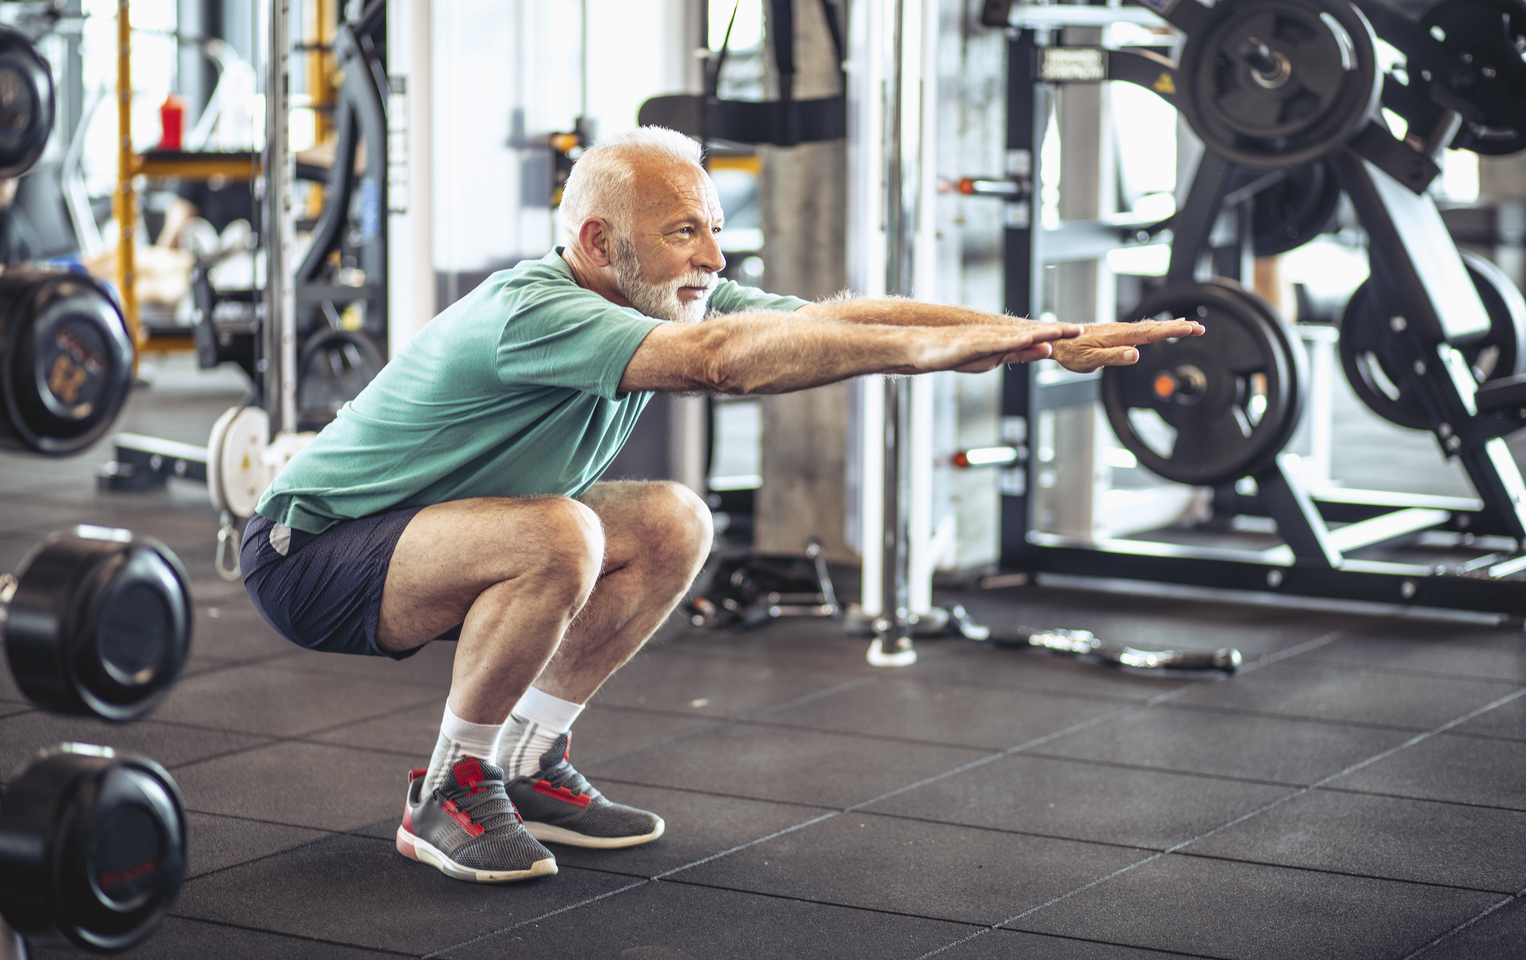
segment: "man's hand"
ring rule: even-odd
[[[1180,319],[1166,321],[1148,320],[1130,323],[1116,322],[1085,326],[1077,338],[1054,342],[1053,358],[1069,371],[1081,373],[1090,372],[1104,366],[1117,366],[1133,364],[1140,358],[1136,346],[1167,339],[1201,335],[1206,331],[1201,323]]]
[[[917,329],[928,340],[915,366],[890,372],[917,373],[945,370],[964,372],[982,372],[1005,364],[1029,362],[1054,356],[1063,342],[1084,334],[1080,325],[1060,323],[1025,323],[1020,326],[1009,324],[951,326]]]

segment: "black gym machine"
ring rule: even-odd
[[[185,871],[186,817],[178,787],[164,768],[146,757],[116,755],[110,747],[71,743],[44,750],[11,776],[0,799],[0,959],[25,958],[29,941],[66,943],[93,952],[117,952],[143,941],[161,922],[178,893]],[[188,655],[193,615],[185,570],[168,547],[122,529],[84,525],[49,536],[25,555],[16,574],[0,574],[0,633],[12,678],[27,699],[44,710],[126,723],[147,713],[177,680]],[[78,453],[100,439],[116,419],[131,387],[136,349],[118,303],[108,288],[80,272],[36,268],[0,270],[0,449],[22,455],[62,457]],[[0,27],[0,177],[20,176],[35,163],[52,131],[54,104],[51,71],[24,34]]]
[[[1189,316],[1205,322],[1206,336],[1144,347],[1138,364],[1065,386],[1100,398],[1115,434],[1140,463],[1165,479],[1211,488],[1214,517],[1270,516],[1281,543],[1264,549],[1230,549],[1178,531],[1085,543],[1035,529],[1031,458],[1016,464],[1023,481],[1003,485],[1001,565],[1009,583],[1044,574],[1065,574],[1495,613],[1516,618],[1526,614],[1526,487],[1503,439],[1526,425],[1526,383],[1520,359],[1526,321],[1519,291],[1485,260],[1460,255],[1426,189],[1439,172],[1435,159],[1444,146],[1497,154],[1519,150],[1526,127],[1526,6],[1515,0],[1440,2],[1416,20],[1376,0],[1222,0],[1210,8],[1195,0],[1139,0],[1187,36],[1175,62],[1157,52],[1049,45],[1034,29],[1017,30],[1009,41],[1008,149],[1035,156],[1054,84],[1118,79],[1142,85],[1174,104],[1206,147],[1183,206],[1165,225],[1120,225],[1111,242],[1120,246],[1170,228],[1172,253],[1164,283],[1121,317]],[[1385,419],[1434,434],[1443,456],[1462,463],[1478,500],[1305,487],[1282,452],[1302,416],[1308,374],[1292,329],[1267,302],[1244,287],[1251,252],[1311,237],[1329,219],[1332,183],[1349,198],[1368,239],[1371,276],[1345,311],[1339,334],[1342,363],[1358,395]],[[1024,316],[1041,310],[1046,235],[1037,225],[1009,216],[1006,237],[1006,308]],[[1025,422],[1053,400],[1025,368],[1008,370],[1002,414]],[[1377,551],[1413,542],[1422,535],[1446,541],[1441,560]],[[1383,75],[1375,56],[1379,36],[1407,57],[1403,69]],[[1037,186],[1023,177],[1008,177],[1007,202],[1026,204]],[[1138,427],[1141,413],[1165,424],[1173,436],[1165,442]],[[1209,251],[1216,225],[1228,224],[1232,250]],[[1380,107],[1409,121],[1404,140],[1391,134]],[[990,3],[988,23],[1007,25],[1010,4]],[[1301,193],[1304,201],[1291,221],[1274,222]]]

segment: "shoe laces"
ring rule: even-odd
[[[507,826],[511,826],[520,821],[519,813],[507,796],[501,780],[482,780],[470,787],[458,785],[448,790],[443,785],[438,792],[442,800],[452,802],[456,810],[462,812],[473,822],[484,828],[486,834]]]
[[[542,771],[539,778],[553,788],[564,788],[573,794],[581,794],[591,797],[597,796],[598,792],[571,764],[566,758],[551,767]]]

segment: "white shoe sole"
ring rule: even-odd
[[[513,871],[488,871],[471,868],[458,864],[432,845],[407,832],[400,825],[396,837],[396,843],[399,853],[434,867],[452,878],[476,883],[505,883],[556,874],[558,869],[554,857],[533,862],[529,869]]]
[[[594,837],[552,825],[528,821],[523,822],[527,832],[534,838],[543,843],[551,842],[578,847],[602,849],[611,849],[629,847],[649,842],[658,838],[665,832],[665,822],[659,817],[654,829],[646,835],[608,838]]]

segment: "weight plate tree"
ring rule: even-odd
[[[175,555],[163,545],[121,529],[83,526],[53,534],[33,548],[0,594],[0,626],[12,675],[24,694],[39,707],[56,712],[93,715],[112,721],[128,721],[146,714],[176,681],[185,663],[191,639],[192,614],[187,575]]]
[[[1480,154],[1503,155],[1526,149],[1526,28],[1526,4],[1516,0],[1439,0],[1420,18],[1420,24],[1462,60],[1445,82],[1477,107],[1477,115],[1468,119],[1465,147]]]
[[[101,283],[81,273],[9,268],[0,274],[0,390],[4,416],[0,420],[0,448],[61,456],[76,453],[100,439],[119,413],[132,384],[134,347],[119,308]]]
[[[1204,323],[1204,335],[1140,346],[1137,364],[1103,369],[1100,393],[1107,416],[1121,443],[1146,467],[1166,479],[1194,485],[1216,485],[1257,473],[1271,464],[1290,438],[1302,411],[1303,353],[1269,303],[1229,281],[1218,279],[1173,285],[1147,297],[1135,313],[1145,318],[1188,318]]]
[[[1399,426],[1416,430],[1431,430],[1435,424],[1419,395],[1417,379],[1399,341],[1405,330],[1396,328],[1375,296],[1371,278],[1358,286],[1341,314],[1339,352],[1347,378],[1358,397],[1378,415]],[[1469,251],[1459,251],[1491,323],[1483,338],[1457,347],[1479,383],[1526,373],[1526,299],[1502,270],[1486,259]]]
[[[176,783],[157,762],[138,756],[115,757],[111,748],[68,743],[43,753],[11,782],[0,802],[0,913],[16,931],[28,937],[63,940],[93,952],[119,952],[144,940],[166,916],[182,885],[186,861],[186,824],[183,801]]]
[[[26,37],[13,29],[0,27],[0,178],[14,178],[31,169],[44,151],[54,123],[55,103],[51,70]]]
[[[1188,122],[1209,149],[1238,164],[1264,169],[1298,167],[1327,154],[1352,139],[1373,118],[1381,91],[1372,28],[1357,9],[1343,0],[1224,0],[1208,10],[1204,24],[1188,36],[1179,61],[1180,90],[1176,101]]]

